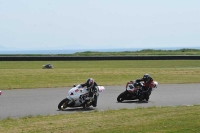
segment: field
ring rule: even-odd
[[[5,61],[0,62],[0,74],[1,72],[0,81],[1,83],[0,88],[1,90],[23,88],[23,89],[34,88],[41,88],[62,87],[71,86],[74,84],[83,83],[86,79],[90,77],[94,78],[99,85],[124,85],[127,81],[135,79],[140,78],[146,73],[148,73],[156,80],[161,84],[175,84],[196,83],[200,83],[200,60],[175,60],[153,61],[134,61],[136,60],[130,61],[131,60],[127,61],[53,61],[49,62],[54,66],[54,69],[42,69],[42,65],[48,63],[44,61],[9,61]]]
[[[148,73],[161,84],[171,84],[200,83],[200,60],[183,60],[179,61],[175,60],[168,60],[164,61],[77,61],[54,61],[50,62],[54,67],[54,69],[42,69],[42,65],[48,63],[44,61],[40,62],[29,61],[27,62],[0,62],[0,84],[0,90],[23,88],[23,89],[38,88],[63,87],[85,82],[88,77],[92,77],[101,85],[124,85],[127,81],[142,77],[143,73]],[[154,107],[144,108],[128,109],[101,111],[95,111],[86,113],[82,112],[62,115],[29,117],[16,119],[8,118],[0,121],[0,132],[3,133],[61,133],[93,132],[102,133],[102,132],[115,133],[127,132],[134,133],[167,133],[165,132],[174,133],[195,133],[200,132],[200,111],[199,113],[200,107],[198,104],[194,106],[162,107]]]
[[[200,115],[200,106],[198,105],[196,106],[190,106],[184,107],[186,106],[176,107],[164,107],[160,108],[156,107],[146,108],[128,109],[114,110],[105,111],[101,112],[97,111],[86,113],[75,113],[63,115],[45,116],[29,117],[18,119],[10,119],[10,118],[0,121],[0,132],[3,133],[80,133],[140,133],[200,133],[200,123],[199,119]]]

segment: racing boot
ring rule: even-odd
[[[150,88],[145,99],[146,99],[147,103],[149,100],[149,98],[151,94],[152,88]]]
[[[89,97],[88,96],[85,100],[85,104],[83,106],[84,108],[88,108],[91,104],[91,98]]]
[[[92,102],[92,97],[87,97],[86,99],[86,103],[89,104]]]
[[[147,95],[145,99],[146,99],[147,103],[149,99],[149,95]]]
[[[144,97],[144,95],[142,93],[139,97],[139,101],[142,101]]]

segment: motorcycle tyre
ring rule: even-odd
[[[94,95],[94,101],[92,102],[92,106],[95,107],[97,106],[97,97],[98,96]]]
[[[120,102],[124,101],[124,97],[126,94],[125,90],[124,92],[123,92],[117,97],[117,101]]]
[[[66,98],[64,99],[58,104],[58,108],[59,110],[63,110],[69,106],[67,106],[69,101],[69,100],[70,99]],[[62,107],[63,105],[64,107],[65,108]]]

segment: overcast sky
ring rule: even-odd
[[[0,49],[37,49],[41,50],[46,49],[84,49],[135,48],[180,47],[200,47],[200,0],[56,0],[0,0]]]

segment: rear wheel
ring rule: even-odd
[[[58,104],[58,108],[59,110],[63,110],[69,106],[67,106],[69,102],[69,100],[70,99],[66,98],[64,99]]]

